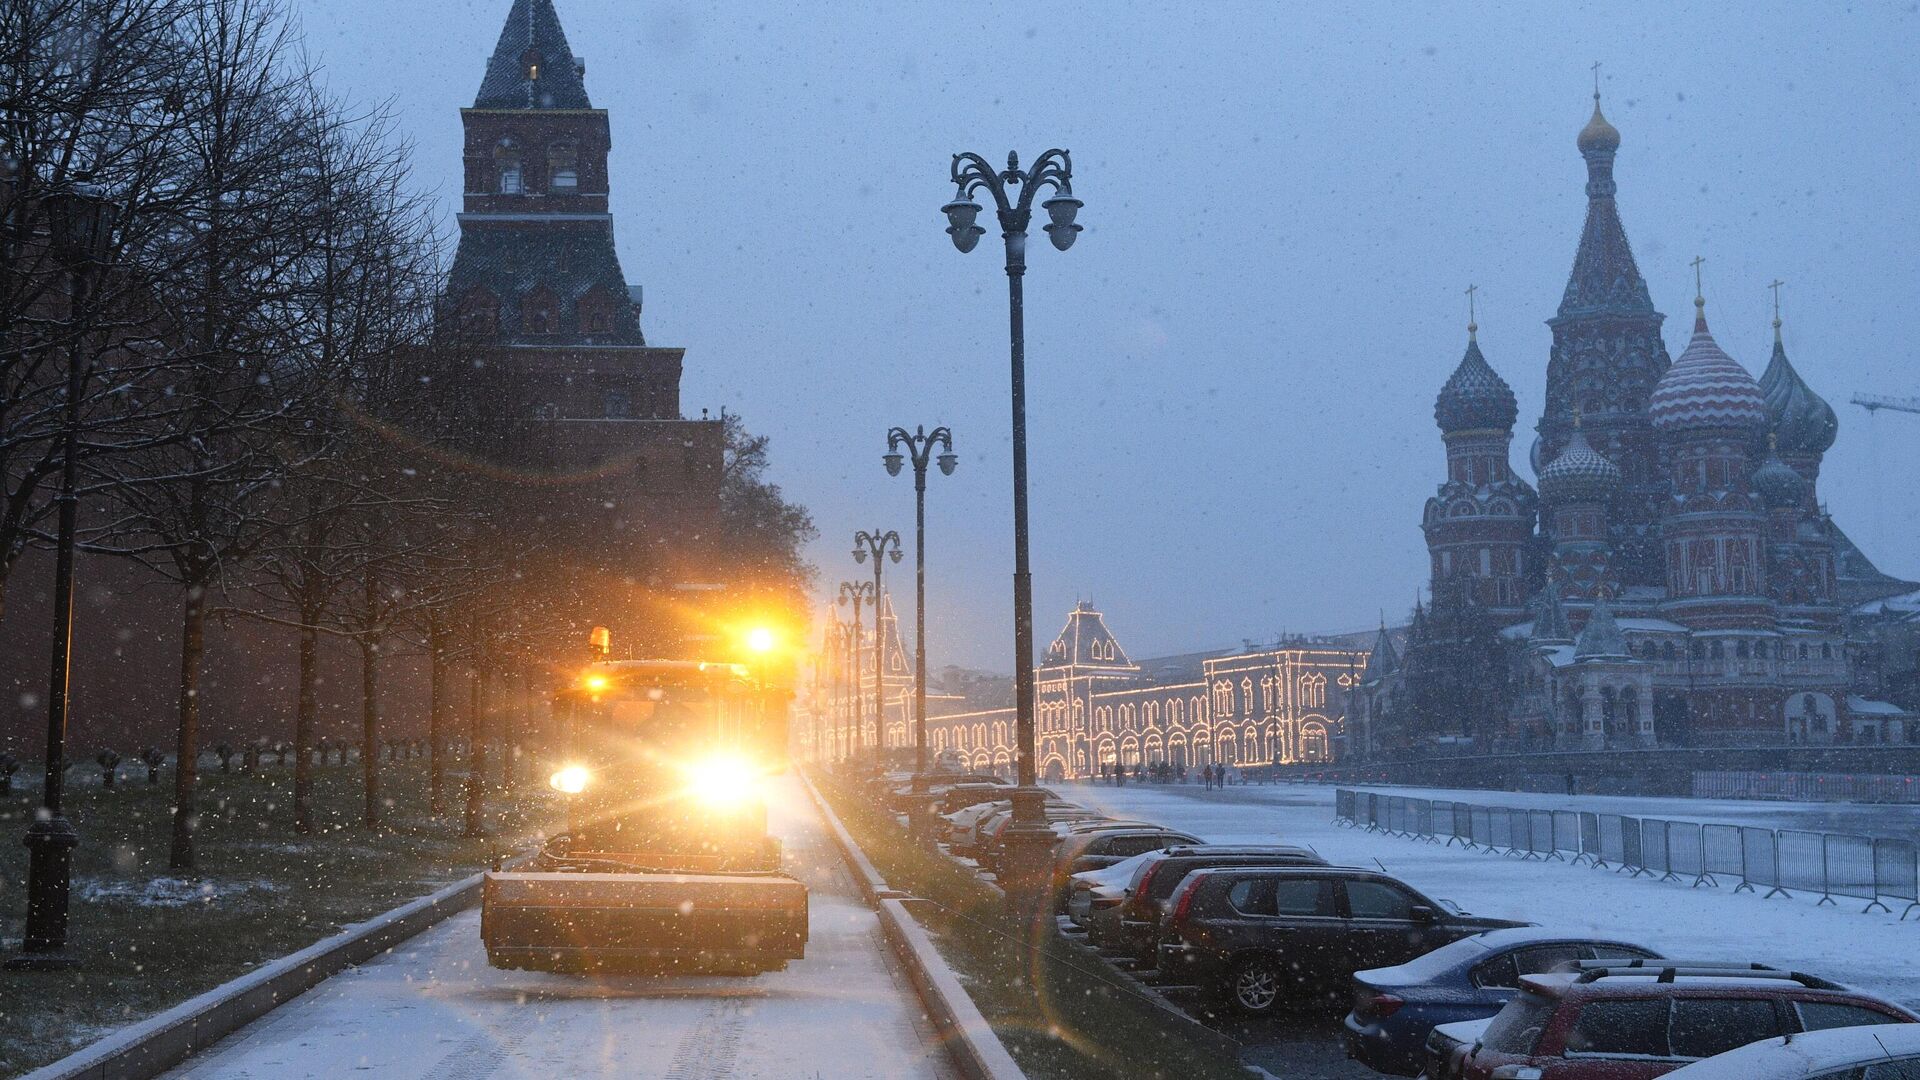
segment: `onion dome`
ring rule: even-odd
[[[1777,448],[1789,453],[1822,454],[1832,447],[1837,436],[1837,418],[1830,405],[1807,385],[1787,359],[1779,333],[1780,321],[1774,320],[1775,335],[1772,357],[1758,384],[1765,400],[1770,432],[1777,437]]]
[[[1769,435],[1769,454],[1752,476],[1753,488],[1768,506],[1778,508],[1797,506],[1804,498],[1807,488],[1805,478],[1778,457],[1777,436]]]
[[[1588,619],[1575,644],[1575,659],[1622,658],[1630,656],[1626,640],[1615,619],[1605,598],[1602,594],[1596,599]]]
[[[1696,319],[1693,334],[1687,347],[1661,378],[1649,397],[1648,408],[1653,426],[1664,433],[1686,428],[1759,428],[1767,422],[1766,402],[1757,383],[1746,370],[1719,347],[1709,332],[1704,315],[1704,300],[1696,295]]]
[[[1580,502],[1603,501],[1610,497],[1623,480],[1619,467],[1594,449],[1587,440],[1576,416],[1575,428],[1571,438],[1561,452],[1539,475],[1539,489],[1542,497],[1555,502]]]
[[[1599,96],[1596,92],[1593,114],[1586,126],[1580,131],[1577,141],[1578,148],[1583,154],[1598,151],[1614,151],[1618,149],[1621,140],[1620,133],[1604,116],[1600,107]]]
[[[1512,389],[1486,362],[1477,344],[1474,327],[1470,326],[1469,340],[1464,356],[1439,393],[1434,408],[1435,421],[1444,434],[1478,429],[1511,430],[1517,418],[1517,399]]]

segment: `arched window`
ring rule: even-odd
[[[1243,710],[1250,716],[1254,714],[1253,684],[1250,678],[1243,677],[1241,685],[1241,701]]]
[[[1723,659],[1725,654],[1723,642],[1717,639],[1709,642],[1709,656],[1713,659]]]
[[[1743,639],[1735,642],[1735,656],[1740,659],[1745,659],[1749,658],[1750,651],[1748,642]]]
[[[522,319],[522,332],[529,334],[546,335],[558,332],[557,303],[554,294],[543,286],[539,286],[527,294],[523,302]]]
[[[1214,694],[1214,715],[1229,715],[1232,711],[1232,693],[1230,684],[1223,680],[1216,684]]]
[[[505,138],[494,149],[498,193],[515,195],[524,193],[522,154],[518,143],[511,138]]]
[[[561,141],[553,144],[548,150],[549,187],[551,191],[559,193],[574,192],[578,187],[578,153],[576,144],[571,141]]]
[[[1827,660],[1832,660],[1834,657],[1834,651],[1831,643],[1823,643],[1821,646],[1821,658]]]
[[[494,335],[498,330],[499,302],[492,292],[484,288],[475,288],[462,301],[459,313],[460,327],[463,333],[475,335]]]
[[[594,335],[610,334],[612,330],[614,304],[603,288],[597,286],[580,298],[577,305],[580,333]]]

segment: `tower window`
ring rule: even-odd
[[[633,415],[631,397],[626,391],[618,390],[613,390],[606,393],[604,404],[605,415],[609,418],[629,418]]]
[[[542,56],[537,50],[529,49],[521,57],[523,67],[527,73],[527,79],[537,81],[540,74]]]
[[[542,335],[554,333],[558,331],[555,299],[552,293],[544,288],[537,288],[526,297],[523,307],[522,328],[525,333]]]
[[[550,188],[555,191],[575,191],[578,187],[577,149],[571,141],[555,143],[549,150]]]
[[[513,139],[509,138],[501,141],[496,147],[494,153],[499,192],[503,194],[521,194],[524,190],[522,167],[522,158],[519,146]]]

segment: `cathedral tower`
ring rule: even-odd
[[[1428,501],[1422,523],[1431,559],[1432,593],[1436,598],[1451,594],[1442,584],[1462,579],[1473,602],[1505,617],[1524,613],[1529,568],[1526,558],[1534,521],[1536,498],[1532,489],[1511,471],[1509,449],[1518,406],[1512,389],[1487,363],[1477,343],[1477,325],[1470,322],[1466,352],[1436,399],[1434,414],[1447,450],[1448,478]]]

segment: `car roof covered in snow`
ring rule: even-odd
[[[1883,1062],[1888,1060],[1920,1056],[1920,1024],[1889,1024],[1828,1029],[1765,1039],[1694,1063],[1668,1074],[1672,1080],[1749,1080],[1758,1076],[1785,1080],[1810,1077],[1835,1069]]]
[[[1639,943],[1539,927],[1516,927],[1491,930],[1465,937],[1440,947],[1400,965],[1357,972],[1355,978],[1375,987],[1417,985],[1427,983],[1457,969],[1475,964],[1491,954],[1521,947],[1561,944],[1605,945],[1654,952]]]

